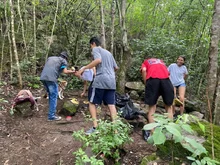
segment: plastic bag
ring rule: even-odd
[[[130,101],[130,96],[128,94],[124,95],[122,95],[116,92],[115,96],[116,102],[116,106],[122,108],[120,107],[124,107],[126,104],[127,103]]]
[[[125,106],[119,109],[118,112],[120,116],[128,120],[130,120],[137,119],[139,114],[138,112],[138,108],[134,107],[133,103],[130,101],[129,101],[125,103]]]

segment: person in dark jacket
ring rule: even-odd
[[[61,52],[60,56],[52,56],[48,58],[46,63],[41,74],[40,79],[40,80],[43,84],[49,96],[49,104],[48,121],[60,120],[61,118],[61,117],[56,115],[56,111],[58,94],[58,79],[60,74],[63,73],[68,74],[75,73],[75,71],[69,70],[67,68],[67,62],[68,56],[67,52],[63,51],[64,52]]]

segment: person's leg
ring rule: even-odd
[[[96,107],[95,104],[94,104],[90,102],[89,104],[89,108],[90,114],[92,118],[93,122],[93,127],[96,128],[98,126],[97,119]]]
[[[153,116],[156,110],[156,105],[159,95],[159,87],[160,81],[159,79],[155,79],[151,78],[146,81],[145,94],[145,104],[149,105],[148,106],[148,110],[147,115],[148,113],[147,119],[148,117],[148,123],[152,123],[154,122],[154,118]],[[143,138],[146,142],[152,133],[153,133],[154,129],[150,130],[142,130]]]
[[[169,79],[162,79],[160,85],[161,83],[160,89],[163,100],[165,104],[165,108],[168,114],[168,117],[171,119],[173,119],[173,111],[172,106],[174,98],[174,89],[172,84]]]
[[[186,87],[184,86],[180,86],[178,89],[179,94],[179,98],[180,100],[183,104],[183,105],[180,106],[180,114],[181,116],[184,112],[184,104],[185,93]]]
[[[107,105],[110,112],[112,121],[116,120],[114,119],[117,118],[117,111],[115,105],[115,90],[104,90],[103,100],[104,104],[105,104]]]
[[[173,119],[173,109],[172,105],[168,106],[169,105],[165,105],[165,108],[168,114],[168,118]]]
[[[172,108],[172,112],[174,116],[175,114],[175,103],[173,103]],[[174,87],[174,98],[176,98],[176,87]]]
[[[102,102],[103,94],[104,93],[102,89],[92,88],[91,89],[91,94],[89,94],[89,98],[88,98],[90,103],[89,104],[89,108],[90,114],[92,118],[93,122],[93,127],[87,131],[86,132],[87,136],[88,135],[96,131],[96,127],[98,126],[97,118],[96,105],[99,104],[99,106]]]
[[[149,123],[153,123],[154,121],[154,117],[153,116],[156,110],[156,105],[152,105],[150,106],[149,104],[148,117],[148,121]]]
[[[58,84],[54,82],[47,81],[46,83],[49,91],[49,109],[48,118],[49,120],[53,120],[56,116],[57,99],[58,95]]]

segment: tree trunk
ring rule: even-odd
[[[113,55],[114,45],[114,28],[115,16],[115,12],[116,4],[115,0],[112,0],[111,15],[111,38],[110,47],[110,51]]]
[[[121,7],[121,16],[122,20],[121,24],[122,40],[123,54],[122,52],[121,57],[119,61],[120,63],[120,68],[118,72],[117,89],[120,93],[124,93],[126,80],[126,71],[129,66],[130,66],[131,52],[130,48],[128,44],[127,36],[126,21],[125,14],[126,16],[126,1],[128,0],[122,0]]]
[[[54,22],[51,33],[51,37],[50,37],[48,46],[46,55],[45,59],[45,63],[47,61],[49,50],[52,42],[54,29],[55,29],[56,21],[58,10],[59,4],[59,0],[57,0],[56,11],[55,10]]]
[[[12,50],[12,45],[13,47],[11,39],[10,30],[9,31],[8,29],[7,34],[9,44],[8,48],[9,47],[10,62],[10,80],[12,80],[13,76],[13,60],[12,55],[13,57]],[[8,28],[9,29],[10,29],[10,25],[7,14],[7,8],[6,10],[7,3],[6,5],[7,1],[5,1],[5,15],[6,25]]]
[[[216,93],[215,102],[214,117],[214,121],[213,119],[214,124],[219,125],[220,125],[220,106],[219,102],[220,98],[220,68],[218,68],[218,81],[216,87]]]
[[[210,109],[208,106],[206,113],[206,119],[212,122],[213,117],[213,113],[216,107],[214,106],[216,105],[215,100],[216,97],[214,97],[218,94],[216,89],[217,79],[218,58],[218,45],[219,41],[220,23],[220,1],[218,0],[216,0],[215,3],[214,8],[214,12],[212,21],[211,34],[211,38],[209,52],[209,64],[207,76],[207,95],[208,103],[210,103]]]
[[[100,17],[101,21],[101,46],[105,49],[106,49],[106,45],[105,34],[105,20],[104,13],[103,9],[102,0],[99,0],[100,4],[100,15],[101,19]]]
[[[34,1],[34,3],[33,6],[34,4],[33,9],[33,24],[34,28],[33,26],[34,40],[34,46],[33,61],[33,74],[36,74],[36,69],[37,71],[36,66],[36,5],[37,5]]]
[[[16,63],[17,70],[18,72],[18,76],[17,74],[19,81],[19,86],[22,90],[23,83],[22,80],[22,76],[21,74],[19,60],[17,50],[15,37],[14,24],[14,13],[12,0],[9,0],[10,9],[11,13],[11,30],[12,40],[14,52]]]
[[[17,3],[18,12],[20,20],[21,25],[22,35],[24,46],[24,51],[25,57],[27,60],[27,46],[26,42],[25,35],[24,25],[21,13],[20,4],[20,0],[17,0],[18,5]],[[35,15],[34,16],[35,18]]]

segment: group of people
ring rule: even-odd
[[[96,131],[98,125],[97,121],[96,106],[98,104],[102,104],[103,101],[108,107],[110,111],[112,120],[113,120],[117,117],[117,113],[115,105],[115,99],[116,83],[115,72],[118,68],[115,60],[112,54],[107,50],[102,48],[99,40],[96,36],[90,39],[90,46],[92,50],[92,54],[93,58],[92,62],[77,71],[73,70],[67,70],[67,64],[68,56],[66,52],[62,52],[59,56],[55,56],[49,57],[47,61],[41,74],[40,80],[41,80],[49,96],[49,104],[48,121],[60,120],[62,118],[56,115],[57,98],[58,92],[58,85],[57,81],[59,76],[62,72],[68,74],[73,74],[76,76],[81,78],[83,74],[86,70],[90,69],[90,70],[95,68],[95,75],[90,86],[88,94],[89,106],[90,113],[93,120],[93,127],[86,132],[86,134],[90,134]],[[85,88],[82,94],[84,96]]]
[[[83,79],[85,84],[83,92],[81,95],[85,95],[86,89],[86,83],[87,79],[83,78],[83,74],[86,72],[92,72],[93,78],[90,77],[88,81],[91,81],[88,91],[89,109],[91,116],[93,120],[93,127],[86,132],[86,134],[90,134],[96,131],[98,125],[97,120],[96,107],[97,103],[99,105],[103,103],[108,106],[113,121],[117,117],[117,113],[115,105],[115,98],[116,86],[115,71],[119,69],[114,58],[112,54],[107,50],[102,48],[100,41],[96,36],[90,39],[89,43],[92,50],[92,54],[93,60],[87,65],[83,67],[78,71],[72,70],[67,70],[67,64],[68,56],[67,52],[62,52],[59,56],[55,56],[49,57],[45,65],[40,78],[49,96],[49,104],[48,121],[60,120],[62,118],[56,115],[56,111],[58,91],[58,78],[61,73],[69,74],[73,74],[78,77]],[[159,96],[161,95],[165,104],[165,108],[168,113],[168,117],[172,119],[173,118],[174,110],[173,104],[174,98],[177,98],[177,89],[179,96],[179,101],[182,103],[180,109],[180,114],[183,114],[184,110],[184,101],[186,85],[185,82],[186,75],[188,74],[186,66],[184,64],[185,58],[181,56],[177,58],[177,62],[172,64],[167,68],[164,62],[160,59],[150,57],[145,60],[144,61],[141,67],[141,72],[142,76],[145,86],[145,102],[149,107],[148,115],[148,119],[149,123],[154,122],[153,114],[155,113],[156,108],[156,104]]]
[[[160,59],[154,58],[148,58],[142,63],[141,70],[142,76],[145,86],[145,104],[147,104],[149,109],[148,110],[148,122],[153,124],[154,120],[153,114],[155,113],[156,109],[156,104],[158,99],[160,95],[162,96],[165,107],[166,110],[170,119],[173,119],[173,115],[175,114],[175,104],[173,104],[175,100],[177,100],[181,103],[180,110],[180,115],[182,115],[184,111],[184,102],[186,86],[185,79],[188,73],[186,66],[184,65],[185,59],[185,57],[181,56],[180,55],[177,59],[176,63],[170,64],[167,69],[167,67],[164,62]],[[147,140],[151,134],[152,134],[153,130],[149,131],[146,131],[144,135],[144,139]],[[177,91],[178,89],[179,99],[177,96]]]

